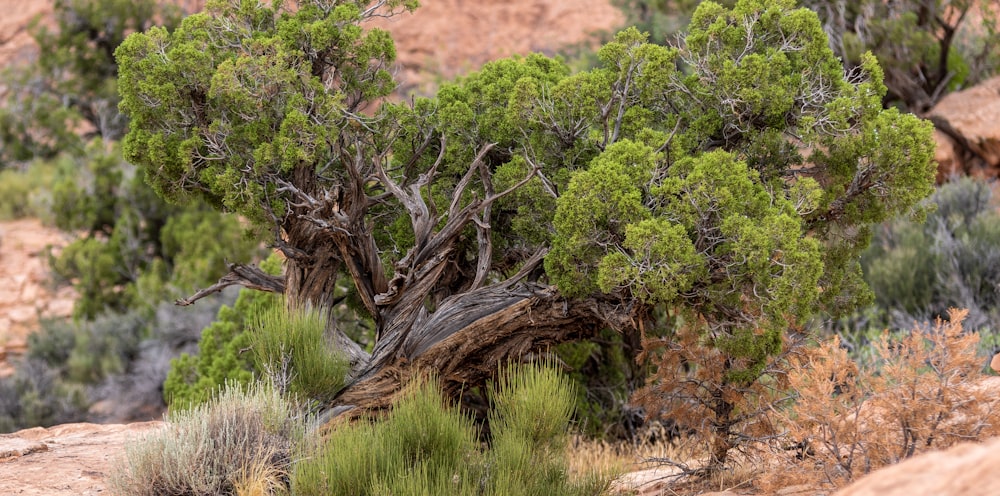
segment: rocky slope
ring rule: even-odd
[[[8,355],[23,353],[28,333],[37,328],[39,317],[68,317],[72,312],[74,297],[73,289],[66,287],[56,289],[52,287],[47,266],[47,249],[58,250],[72,239],[56,229],[45,227],[37,219],[24,219],[0,223],[0,377],[11,373],[6,361]]]

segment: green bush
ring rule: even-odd
[[[86,154],[60,165],[53,189],[53,213],[56,225],[67,230],[84,231],[86,235],[68,245],[51,262],[54,273],[60,278],[73,284],[80,296],[74,309],[76,318],[92,319],[106,311],[120,312],[152,308],[160,301],[176,298],[213,283],[226,272],[225,260],[249,261],[258,253],[258,243],[246,236],[243,228],[236,218],[210,209],[202,202],[182,207],[165,203],[146,183],[144,173],[122,159],[117,145],[108,147],[97,140],[88,146]]]
[[[575,399],[570,380],[553,369],[533,366],[512,366],[489,392],[494,408],[491,418],[493,436],[491,448],[480,448],[472,421],[445,403],[434,380],[415,380],[406,390],[393,410],[380,422],[365,421],[337,427],[315,452],[306,453],[292,470],[292,489],[295,494],[308,495],[348,494],[355,495],[383,494],[404,495],[448,494],[459,495],[539,495],[600,494],[607,486],[607,480],[598,476],[581,482],[567,478],[564,456],[569,421]]]
[[[103,314],[91,321],[42,321],[43,328],[28,337],[28,358],[37,360],[58,371],[64,381],[81,384],[95,384],[110,375],[125,372],[130,362],[138,355],[141,341],[148,335],[149,328],[146,316],[136,312],[119,314]]]
[[[186,408],[206,402],[226,384],[248,384],[254,380],[254,368],[250,345],[250,336],[247,331],[252,311],[269,307],[280,302],[275,295],[242,288],[233,307],[225,306],[219,309],[216,320],[201,332],[197,354],[182,353],[180,357],[173,359],[163,387],[164,400],[172,408]]]
[[[163,302],[152,312],[105,313],[92,320],[43,320],[40,329],[28,335],[28,351],[22,362],[17,364],[12,376],[0,381],[0,425],[6,430],[73,421],[125,422],[158,416],[164,407],[162,389],[171,358],[194,343],[201,330],[209,324],[223,303],[233,301],[236,292],[228,292],[204,299],[195,308],[182,308]],[[103,408],[91,410],[91,406],[99,403]]]
[[[305,425],[295,406],[284,399],[277,392],[257,385],[248,388],[236,387],[227,388],[209,402],[168,416],[164,429],[126,447],[124,458],[118,461],[108,478],[108,486],[114,494],[134,496],[150,495],[163,496],[207,496],[249,494],[284,494],[293,444],[302,439]]]

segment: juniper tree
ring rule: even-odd
[[[215,0],[172,32],[158,27],[129,37],[117,52],[123,108],[133,120],[124,145],[126,158],[142,167],[158,193],[178,203],[200,197],[255,222],[287,259],[283,276],[271,276],[244,265],[187,301],[235,282],[284,294],[290,304],[327,308],[345,297],[373,319],[379,336],[369,355],[330,324],[330,334],[352,361],[351,381],[326,407],[355,414],[387,406],[416,369],[433,368],[449,392],[480,383],[509,358],[612,328],[626,333],[651,326],[656,308],[681,308],[706,345],[721,350],[728,388],[756,381],[763,360],[779,348],[784,330],[822,309],[837,311],[866,298],[857,257],[870,238],[869,226],[907,210],[930,192],[934,173],[929,123],[882,106],[882,72],[871,54],[848,74],[830,49],[817,15],[786,0],[742,0],[731,10],[707,1],[696,10],[687,35],[675,48],[649,44],[642,33],[628,28],[599,50],[600,67],[575,75],[559,60],[536,55],[496,61],[427,97],[400,104],[383,101],[395,87],[390,72],[395,53],[389,34],[364,22],[416,7],[415,1],[305,0],[294,4]],[[353,282],[347,295],[334,284],[342,274]]]

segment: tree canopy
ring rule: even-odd
[[[821,310],[840,312],[868,298],[857,263],[873,224],[905,212],[931,192],[934,170],[930,123],[881,105],[886,92],[880,67],[870,53],[848,72],[834,54],[816,14],[787,0],[741,0],[731,9],[704,1],[694,13],[686,36],[672,48],[650,44],[638,30],[626,29],[600,50],[598,68],[574,74],[561,60],[538,55],[501,60],[440,89],[436,96],[398,104],[384,100],[394,88],[390,70],[396,52],[387,32],[363,25],[368,19],[415,8],[415,1],[305,0],[294,4],[215,0],[173,30],[158,28],[130,36],[119,48],[121,107],[133,120],[124,142],[125,158],[142,167],[158,193],[176,202],[200,197],[252,220],[287,257],[284,276],[232,273],[217,286],[238,282],[286,294],[293,303],[327,308],[345,297],[374,320],[379,337],[370,356],[330,325],[339,346],[353,359],[352,381],[330,405],[364,409],[385,406],[415,368],[432,366],[453,392],[494,372],[497,362],[550,344],[590,336],[606,326],[630,333],[652,325],[655,308],[679,309],[708,345],[724,350],[733,385],[756,380],[763,358],[777,351],[783,331]],[[354,283],[347,292],[335,285],[342,274]]]

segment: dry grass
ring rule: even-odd
[[[658,464],[653,460],[662,459],[676,459],[681,457],[682,450],[674,443],[648,443],[610,442],[602,440],[588,439],[578,434],[574,434],[571,438],[567,451],[567,459],[570,473],[575,476],[585,474],[590,471],[623,473],[650,468]]]

